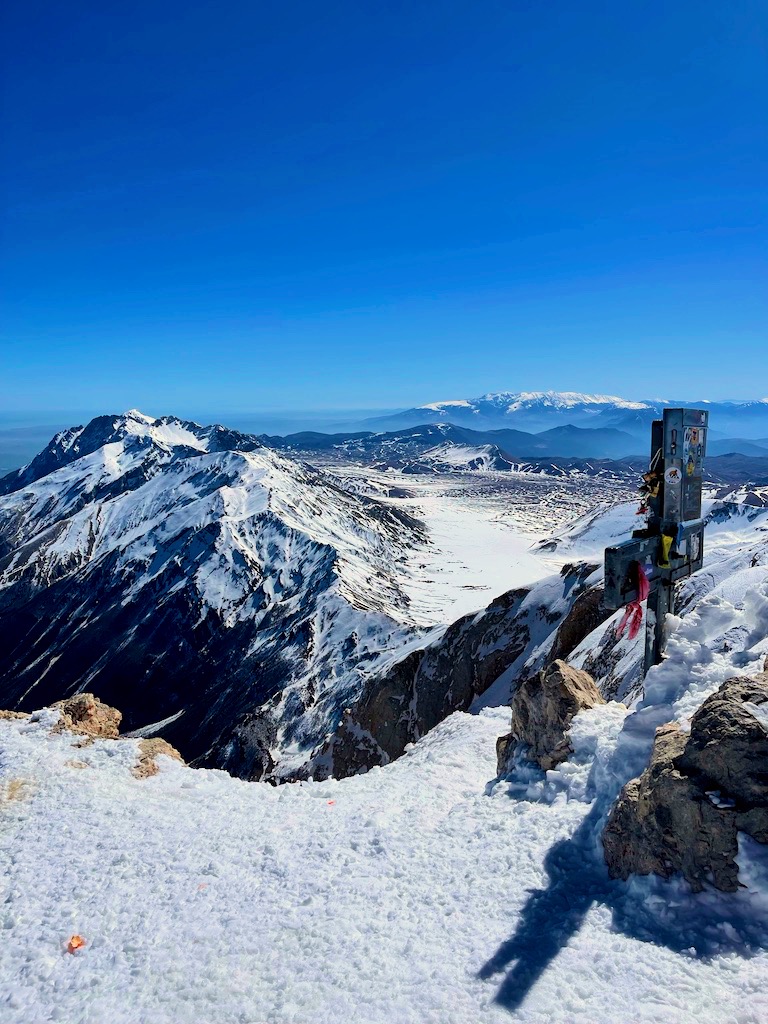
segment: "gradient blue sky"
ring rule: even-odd
[[[766,284],[768,133],[768,8],[763,0],[648,2],[305,2],[63,3],[11,0],[1,31],[5,63],[0,410],[144,408],[152,412],[395,407],[501,389],[569,389],[681,398],[762,397],[768,394],[768,291]]]

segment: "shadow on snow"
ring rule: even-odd
[[[687,905],[670,910],[670,899],[677,901],[679,880],[668,882],[654,875],[637,883],[612,882],[603,859],[599,833],[610,802],[597,800],[571,837],[554,844],[545,857],[544,866],[550,882],[545,890],[531,890],[513,933],[477,973],[483,981],[509,969],[494,1000],[509,1011],[517,1010],[542,974],[581,927],[593,904],[611,907],[614,929],[632,938],[664,946],[673,951],[706,960],[716,954],[735,953],[749,958],[768,945],[768,924],[757,919],[744,896],[711,891],[695,895],[689,891],[679,899]]]

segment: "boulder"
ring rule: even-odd
[[[768,767],[768,727],[750,709],[768,708],[768,674],[756,678],[731,678],[703,703],[692,719],[690,737],[674,722],[657,729],[649,764],[641,776],[627,783],[612,810],[602,835],[605,857],[611,877],[626,879],[632,874],[657,874],[666,878],[679,871],[696,892],[709,884],[728,893],[738,889],[738,831],[743,831],[762,843],[768,842],[768,791],[765,784]]]
[[[132,770],[133,775],[137,778],[142,779],[156,775],[160,771],[156,758],[161,755],[167,756],[184,764],[184,760],[178,751],[161,737],[140,739],[139,746],[139,760]]]
[[[680,768],[689,775],[698,775],[708,789],[718,789],[728,793],[731,798],[747,805],[768,805],[768,674],[764,673],[757,677],[734,678],[723,683],[719,690],[704,702],[691,720],[691,732],[680,760]]]
[[[647,875],[654,873],[666,878],[680,871],[695,891],[701,891],[709,878],[718,889],[734,892],[737,887],[738,869],[734,859],[738,850],[734,810],[715,806],[695,784],[675,767],[675,760],[683,753],[686,738],[676,723],[668,723],[657,730],[648,768],[624,787],[605,827],[602,838],[606,861],[611,877],[626,879],[631,874]]]
[[[571,750],[567,733],[573,718],[579,712],[605,703],[591,676],[586,672],[574,668],[557,659],[547,668],[521,683],[512,701],[512,725],[510,734],[497,741],[498,768],[501,775],[508,769],[510,754],[518,742],[528,746],[528,757],[545,770],[551,769],[567,758]]]
[[[60,711],[60,717],[54,731],[59,732],[67,731],[92,738],[116,739],[119,735],[119,725],[123,717],[120,711],[103,703],[91,693],[79,693],[70,698],[55,703],[51,706]]]

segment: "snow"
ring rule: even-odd
[[[768,733],[768,704],[756,705],[751,702],[744,702],[743,706],[760,724],[766,733]]]
[[[439,402],[431,403],[419,407],[419,409],[426,409],[434,411],[440,411],[446,408],[457,407],[471,407],[472,403],[467,400],[448,400]]]
[[[616,396],[570,392],[542,391],[544,392],[531,392],[490,394],[483,397],[490,400],[502,399],[509,402],[508,411],[512,412],[538,405],[559,409],[569,409],[579,406],[609,406],[625,410],[642,410],[650,408],[647,403],[630,401]]]
[[[576,719],[573,760],[546,776],[532,771],[527,793],[515,782],[495,781],[495,738],[508,727],[508,709],[454,715],[390,766],[345,781],[274,786],[237,781],[221,772],[189,769],[162,757],[160,775],[139,781],[129,773],[137,753],[135,740],[99,741],[81,748],[69,734],[48,735],[56,714],[46,712],[38,721],[0,722],[3,792],[1,841],[3,954],[0,958],[0,1007],[13,1024],[58,1020],[73,1024],[202,1024],[359,1024],[481,1024],[510,1021],[526,1024],[700,1024],[702,1020],[759,1024],[768,1014],[768,956],[752,945],[742,897],[694,896],[678,884],[640,878],[629,885],[608,882],[591,854],[594,780],[604,777],[626,709],[614,704]],[[739,847],[753,898],[765,900],[766,876],[760,857],[747,842]],[[73,933],[84,937],[87,945],[73,956],[64,950]]]
[[[447,443],[427,450],[419,457],[419,461],[437,464],[441,466],[465,469],[471,468],[480,471],[495,469],[497,460],[503,457],[497,446],[489,444],[479,445],[466,445]]]
[[[120,422],[115,424],[115,428],[121,425],[127,434],[139,437],[148,437],[157,443],[169,447],[184,445],[202,451],[207,450],[207,444],[192,430],[173,418],[155,419],[136,410],[131,410],[122,417]]]
[[[546,774],[520,759],[508,778],[496,779],[495,739],[509,729],[509,708],[484,707],[510,685],[503,675],[469,714],[454,714],[393,763],[348,780],[268,786],[162,760],[159,775],[139,781],[130,773],[139,751],[136,738],[80,745],[70,734],[51,735],[55,711],[0,724],[0,1018],[15,1024],[203,1024],[672,1024],[765,1024],[768,1013],[768,848],[739,836],[740,893],[694,893],[679,879],[608,880],[600,847],[601,827],[622,785],[645,767],[656,727],[673,719],[686,729],[695,710],[727,677],[758,672],[768,651],[768,510],[709,502],[706,569],[681,586],[683,613],[672,619],[667,660],[649,673],[644,694],[631,709],[615,702],[581,713],[571,724],[571,758]],[[516,585],[541,580],[522,606],[564,610],[564,583],[517,532],[494,504],[466,496],[458,503],[429,485],[397,505],[423,517],[431,539],[395,568],[389,536],[361,515],[357,500],[315,476],[297,477],[297,464],[267,451],[206,453],[170,466],[161,459],[139,488],[110,498],[90,520],[79,506],[84,487],[99,488],[137,465],[131,449],[117,442],[27,487],[22,498],[39,531],[47,526],[53,493],[67,514],[66,529],[52,545],[58,557],[93,557],[117,547],[128,557],[151,559],[159,538],[216,520],[222,541],[194,577],[204,603],[234,616],[251,577],[236,570],[236,553],[264,570],[263,591],[278,601],[292,567],[336,551],[339,582],[319,604],[313,627],[318,660],[356,629],[362,647],[392,659],[425,642],[376,613],[358,614],[374,566],[387,565],[410,602],[408,617],[426,623],[448,622]],[[635,505],[595,512],[558,536],[557,557],[569,561],[629,535]],[[303,724],[283,722],[277,744],[283,764],[302,761]],[[546,613],[532,627],[529,660],[540,658],[553,632]],[[613,627],[610,621],[586,638],[570,659],[578,666]],[[621,671],[632,672],[640,647],[625,640],[614,649]],[[182,426],[152,440],[157,446],[186,446]],[[65,945],[74,933],[86,937],[85,947],[71,956]],[[171,509],[159,499],[172,471],[174,500]],[[767,725],[765,705],[746,708]],[[150,735],[177,715],[139,730]],[[349,679],[330,678],[328,688],[350,686]]]
[[[453,408],[471,409],[477,411],[479,406],[488,404],[501,408],[510,413],[536,408],[542,408],[560,410],[570,410],[580,407],[595,407],[596,411],[606,408],[628,411],[639,411],[651,408],[648,403],[627,400],[617,396],[568,392],[544,391],[520,392],[501,391],[486,394],[474,399],[447,400],[420,405],[418,409],[438,412],[449,411]]]
[[[425,483],[416,499],[399,499],[397,504],[418,516],[428,527],[430,548],[415,550],[410,559],[412,576],[403,580],[403,586],[410,600],[410,612],[416,621],[429,624],[448,623],[486,605],[495,597],[515,587],[529,585],[549,574],[552,568],[531,549],[531,538],[523,533],[499,511],[497,504],[473,500],[469,497],[461,501],[454,500],[438,486],[432,489]]]

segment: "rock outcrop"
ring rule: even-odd
[[[79,693],[70,698],[56,702],[52,707],[60,711],[60,718],[54,731],[59,732],[67,731],[93,738],[117,739],[119,735],[119,726],[123,716],[120,711],[102,702],[91,693]]]
[[[768,675],[764,673],[757,677],[734,678],[728,681],[699,708],[691,721],[691,733],[679,763],[684,773],[703,779],[709,789],[716,788],[726,793],[741,806],[768,806]]]
[[[518,744],[526,744],[527,756],[545,770],[549,770],[567,758],[571,750],[568,731],[573,718],[578,712],[605,703],[591,676],[587,673],[570,666],[558,659],[546,669],[521,683],[512,701],[512,731],[497,742],[498,768],[499,774],[504,774],[509,768],[510,756]]]
[[[390,664],[385,671],[369,677],[358,701],[340,716],[336,729],[295,778],[345,777],[391,761],[400,756],[408,743],[414,742],[455,711],[467,711],[475,698],[500,681],[497,703],[507,701],[511,683],[553,659],[546,639],[556,633],[554,647],[563,655],[573,649],[594,626],[595,619],[605,615],[600,606],[601,589],[590,581],[596,567],[587,563],[565,565],[559,575],[534,586],[506,592],[480,611],[466,616],[449,626],[439,637]]]
[[[4,710],[0,710],[0,721],[5,721],[27,719],[30,717],[30,713],[2,709]]]
[[[602,834],[605,857],[611,877],[626,879],[631,874],[683,875],[696,892],[710,884],[724,892],[738,889],[738,831],[746,832],[759,842],[768,842],[768,672],[755,678],[731,678],[703,703],[692,719],[689,737],[673,722],[658,728],[649,764],[641,776],[625,785]]]
[[[51,731],[55,734],[67,732],[86,737],[85,741],[74,744],[81,747],[90,745],[94,739],[127,740],[132,737],[119,737],[119,726],[122,719],[121,712],[101,701],[91,693],[81,693],[51,706],[59,711],[59,718]],[[151,777],[160,771],[156,757],[163,755],[185,764],[181,755],[171,744],[159,737],[141,738],[138,743],[139,757],[132,770],[133,775],[139,779]],[[0,710],[0,721],[30,719],[32,714]],[[89,767],[85,761],[71,760],[66,763],[69,767],[82,769]]]
[[[557,629],[549,657],[551,661],[567,658],[588,635],[611,616],[612,612],[604,608],[603,601],[604,588],[602,582],[588,588],[576,598],[572,606]],[[573,567],[566,565],[565,570]]]
[[[156,775],[160,771],[156,758],[161,755],[169,757],[184,764],[183,758],[176,749],[160,737],[140,739],[139,746],[139,760],[132,770],[134,776],[141,779]]]

